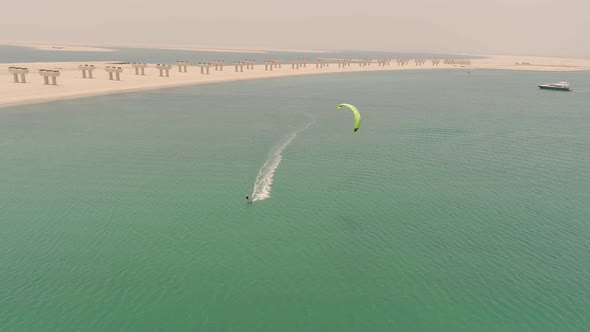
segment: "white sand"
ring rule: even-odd
[[[496,55],[482,59],[472,60],[472,64],[475,68],[484,69],[511,70],[538,71],[571,71],[590,70],[590,60],[582,59],[555,58],[549,57],[521,56],[506,56]]]
[[[389,66],[379,67],[375,62],[371,66],[361,67],[354,62],[350,67],[340,68],[332,62],[329,67],[317,68],[314,63],[308,63],[306,68],[292,69],[290,64],[286,63],[272,71],[265,71],[264,65],[256,65],[254,70],[244,70],[244,72],[235,72],[234,65],[226,65],[223,71],[215,71],[211,66],[210,75],[200,74],[200,67],[190,66],[187,73],[179,73],[177,67],[173,67],[169,77],[160,77],[158,71],[153,64],[146,68],[146,76],[136,76],[132,65],[119,65],[125,69],[121,75],[121,81],[108,81],[108,74],[103,68],[108,64],[104,62],[84,62],[96,66],[93,79],[83,79],[81,73],[77,68],[80,63],[73,62],[51,63],[24,63],[0,65],[0,106],[20,104],[116,93],[189,85],[242,80],[329,73],[371,71],[419,70],[446,69],[457,69],[461,70],[478,69],[556,71],[590,70],[590,60],[550,58],[497,56],[489,58],[472,60],[472,65],[443,65],[433,66],[429,60],[422,66],[416,66],[412,60],[407,66],[399,67],[394,60]],[[28,67],[31,73],[27,75],[27,84],[13,83],[13,78],[8,72],[8,66]],[[38,73],[38,69],[59,69],[62,75],[57,79],[58,85],[43,85],[43,79]],[[520,64],[523,62],[531,64]]]

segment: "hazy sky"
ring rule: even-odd
[[[3,3],[0,24],[0,41],[62,43],[69,42],[110,43],[188,44],[197,46],[327,49],[454,52],[543,55],[590,56],[590,0],[389,0],[367,0],[351,1],[315,0],[279,1],[263,0],[227,1],[171,0],[8,0]]]

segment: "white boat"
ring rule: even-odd
[[[557,90],[566,91],[572,91],[572,89],[569,83],[565,82],[557,82],[559,83],[554,83],[539,85],[537,86],[541,89]]]

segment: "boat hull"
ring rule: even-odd
[[[564,91],[572,91],[572,89],[571,88],[561,87],[557,87],[547,86],[539,85],[538,87],[541,89],[551,90]]]
[[[560,88],[552,86],[547,86],[539,85],[539,88],[545,90],[550,90],[567,91],[572,91],[572,89],[570,88]]]

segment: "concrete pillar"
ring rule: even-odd
[[[319,57],[316,61],[316,68],[323,68],[324,66],[324,60],[320,58]]]
[[[52,79],[52,85],[57,85],[57,76],[61,75],[60,74],[59,70],[53,70],[50,75],[50,76]]]
[[[248,69],[252,70],[254,69],[255,61],[256,60],[250,59],[246,59],[244,62],[246,66],[247,71]]]
[[[26,83],[26,77],[25,75],[29,73],[29,72],[28,68],[22,67],[9,67],[8,72],[13,75],[14,81],[14,83]],[[20,82],[19,79],[19,74],[20,76]]]
[[[233,63],[235,67],[235,72],[243,72],[244,67],[245,63],[246,62],[234,61]]]
[[[224,61],[220,60],[213,60],[212,65],[213,63],[214,69],[214,70],[219,71],[223,71],[223,69]]]
[[[135,62],[131,64],[135,71],[135,74],[144,76],[145,74],[145,69],[147,66],[147,64],[145,63],[135,63]]]
[[[186,74],[189,64],[189,62],[185,61],[177,61],[176,64],[178,67],[178,71],[181,72],[185,72]]]
[[[21,67],[20,69],[19,67],[19,73],[21,77],[21,83],[26,83],[26,77],[25,75],[29,73],[29,72],[28,68]]]
[[[164,77],[165,74],[165,77],[169,77],[169,73],[172,68],[172,65],[166,64],[157,64],[156,67],[159,71],[160,77]]]
[[[172,65],[167,65],[162,63],[158,63],[157,65],[156,63],[156,67],[160,73],[160,77],[164,77],[165,74],[167,76],[165,77],[170,77],[170,69],[172,69]]]
[[[10,74],[12,74],[14,79],[14,83],[19,83],[18,68],[21,68],[19,67],[14,67],[10,66],[8,70]]]
[[[282,68],[282,65],[280,60],[271,60],[271,65],[275,68]]]
[[[210,67],[213,65],[210,63],[199,63],[198,65],[200,68],[201,74],[205,74],[208,75],[210,74]]]
[[[265,70],[268,70],[273,71],[274,63],[271,61],[264,61],[265,66]]]
[[[85,65],[80,65],[79,64],[78,69],[82,71],[82,77],[85,78],[92,79],[93,77],[93,71],[95,70],[95,66],[93,65],[83,64]]]
[[[109,80],[115,80],[120,81],[120,74],[123,70],[123,68],[122,67],[110,66],[106,66],[105,69],[105,71],[109,73]]]
[[[57,85],[57,77],[61,75],[60,74],[59,70],[39,69],[39,73],[44,79],[44,84],[46,85],[50,85],[49,80],[51,77],[51,85]]]

